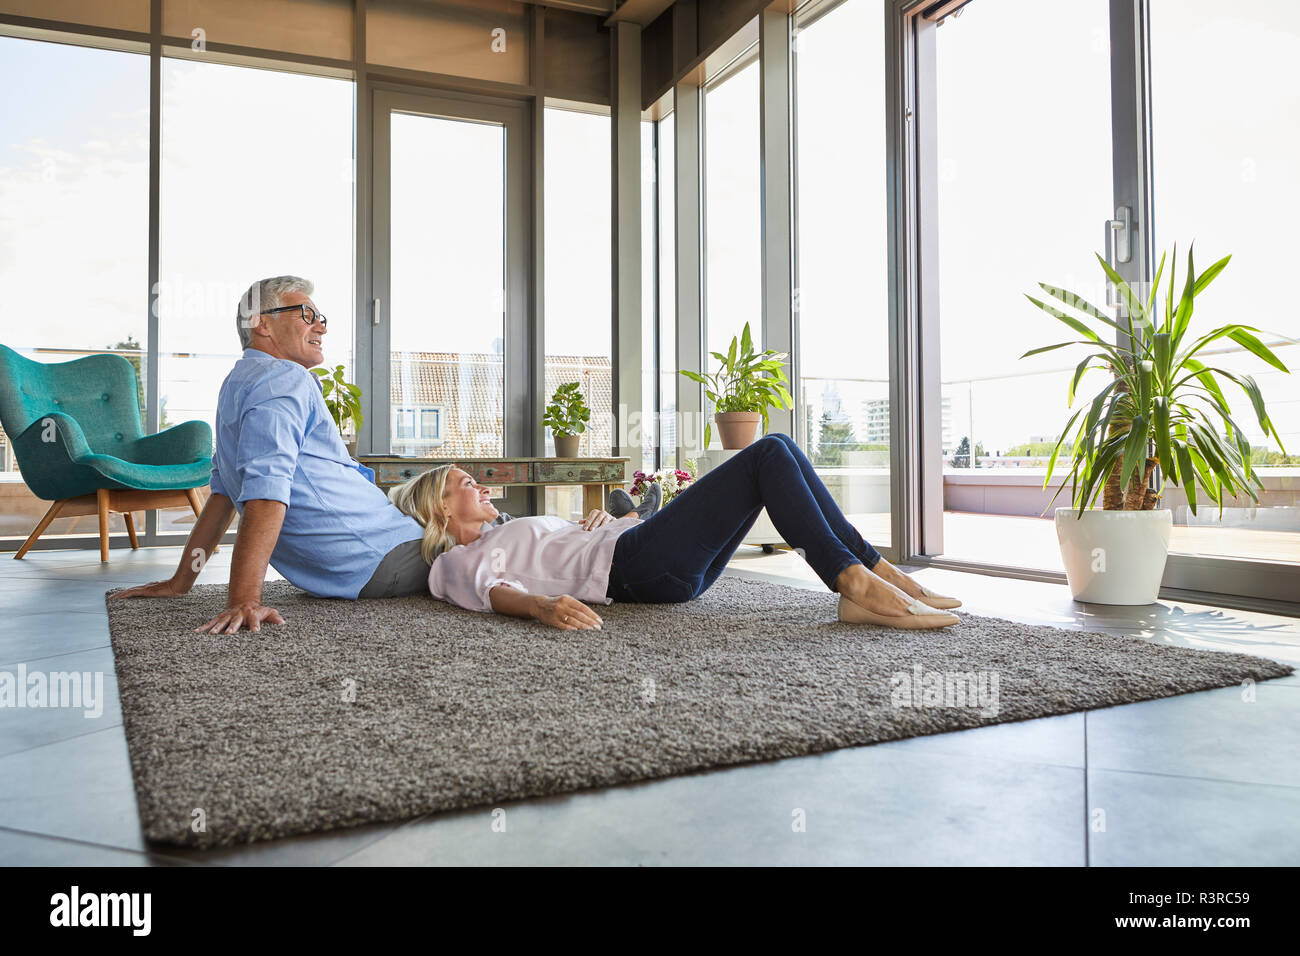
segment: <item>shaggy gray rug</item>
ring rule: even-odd
[[[965,615],[960,625],[929,633],[840,624],[835,617],[836,595],[723,577],[702,597],[686,605],[613,605],[601,608],[602,631],[563,632],[529,621],[467,611],[424,597],[351,601],[313,599],[282,581],[266,585],[264,601],[282,612],[286,623],[232,636],[195,635],[192,629],[224,608],[225,586],[199,586],[183,599],[109,601],[108,611],[125,727],[144,832],[150,840],[202,846],[229,845],[757,761],[1089,709],[1282,676],[1292,669],[1264,658],[1159,645],[1136,639]]]

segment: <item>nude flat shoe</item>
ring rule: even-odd
[[[927,588],[923,585],[920,585],[924,595],[919,599],[933,608],[942,609],[952,609],[962,606],[962,602],[958,599],[939,594]]]
[[[914,600],[907,606],[908,616],[883,615],[868,611],[845,597],[840,595],[838,609],[838,619],[842,622],[858,624],[870,624],[880,626],[905,629],[933,629],[959,623],[960,619],[956,615],[930,607],[919,600]]]

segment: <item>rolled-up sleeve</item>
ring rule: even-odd
[[[314,407],[304,386],[312,384],[290,373],[270,377],[259,390],[260,394],[247,404],[240,418],[235,464],[240,476],[238,503],[259,499],[290,503],[293,480],[305,435],[313,425]]]
[[[229,497],[224,485],[221,480],[217,464],[214,458],[212,465],[209,484],[211,493],[224,495]]]
[[[466,609],[485,612],[493,611],[490,596],[492,589],[502,584],[510,585],[524,592],[527,587],[520,581],[493,569],[491,553],[483,549],[458,545],[437,557],[430,568],[429,585],[432,596]]]

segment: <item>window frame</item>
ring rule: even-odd
[[[895,499],[896,542],[906,563],[1065,584],[1065,573],[943,557],[943,510],[941,412],[938,346],[937,165],[935,114],[935,25],[919,15],[933,0],[888,0],[886,36],[888,63],[890,197],[891,345],[900,374],[893,387],[900,400],[893,427],[898,438],[894,460],[900,493]],[[1113,205],[1130,207],[1135,226],[1130,263],[1116,265],[1117,271],[1131,284],[1151,282],[1155,252],[1151,241],[1152,199],[1149,7],[1147,0],[1109,0],[1110,22]],[[1295,566],[1281,562],[1170,553],[1159,597],[1239,608],[1295,613]],[[1112,210],[1098,210],[1099,229]]]

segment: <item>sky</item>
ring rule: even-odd
[[[1021,361],[1023,350],[1062,339],[1053,322],[1023,299],[1044,280],[1102,299],[1095,260],[1111,205],[1107,0],[1072,0],[1046,8],[1033,0],[977,0],[938,30],[941,368],[958,438],[971,429],[989,451],[1058,431],[1065,421],[1066,351]],[[167,59],[163,75],[161,326],[164,351],[206,357],[164,360],[161,381],[174,417],[208,405],[212,370],[229,364],[238,350],[231,312],[237,295],[256,277],[289,272],[315,279],[317,303],[332,320],[326,359],[349,364],[353,317],[352,170],[353,88],[346,81]],[[148,92],[146,57],[0,37],[0,330],[7,345],[88,348],[145,336]],[[1200,266],[1231,252],[1234,260],[1197,307],[1196,324],[1241,320],[1288,335],[1300,332],[1291,296],[1273,292],[1294,261],[1290,224],[1300,216],[1300,88],[1292,72],[1300,50],[1300,5],[1244,0],[1227,7],[1204,0],[1151,0],[1156,243],[1196,241]],[[883,394],[887,355],[883,58],[882,16],[869,0],[852,0],[798,34],[798,189],[800,350],[804,376],[842,380],[846,399]],[[426,117],[395,120],[394,300],[388,313],[397,347],[489,351],[500,334],[501,129]],[[546,222],[547,351],[609,354],[609,281],[599,265],[609,261],[608,118],[553,110],[547,113]],[[761,321],[757,69],[751,66],[708,93],[706,170],[709,344],[722,347],[745,321]],[[1267,372],[1257,375],[1289,443],[1300,449],[1300,379]],[[1278,353],[1300,365],[1300,347]],[[1233,368],[1260,364],[1225,355]]]
[[[1103,253],[1104,222],[1112,211],[1108,0],[1078,0],[1051,4],[1049,17],[1037,0],[976,0],[938,30],[939,236],[942,373],[958,425],[973,418],[975,435],[991,453],[1033,435],[1058,435],[1069,415],[1065,402],[1069,371],[1086,351],[1077,347],[1019,360],[1026,349],[1072,338],[1070,331],[1023,299],[1041,280],[1069,289],[1101,306],[1105,294],[1093,253]],[[1240,0],[1229,5],[1201,0],[1151,0],[1154,236],[1158,249],[1197,240],[1198,271],[1231,252],[1232,264],[1197,302],[1193,331],[1240,321],[1294,337],[1300,334],[1295,306],[1271,287],[1292,269],[1295,245],[1284,222],[1300,215],[1300,89],[1293,66],[1300,57],[1300,5],[1266,0]],[[1229,367],[1255,372],[1289,448],[1300,448],[1300,378],[1270,371],[1252,356],[1224,356]],[[1278,354],[1290,366],[1300,365],[1300,349],[1292,345]],[[1056,368],[1028,378],[960,382]],[[1237,420],[1264,444],[1251,415]],[[1093,372],[1093,391],[1105,381]]]

